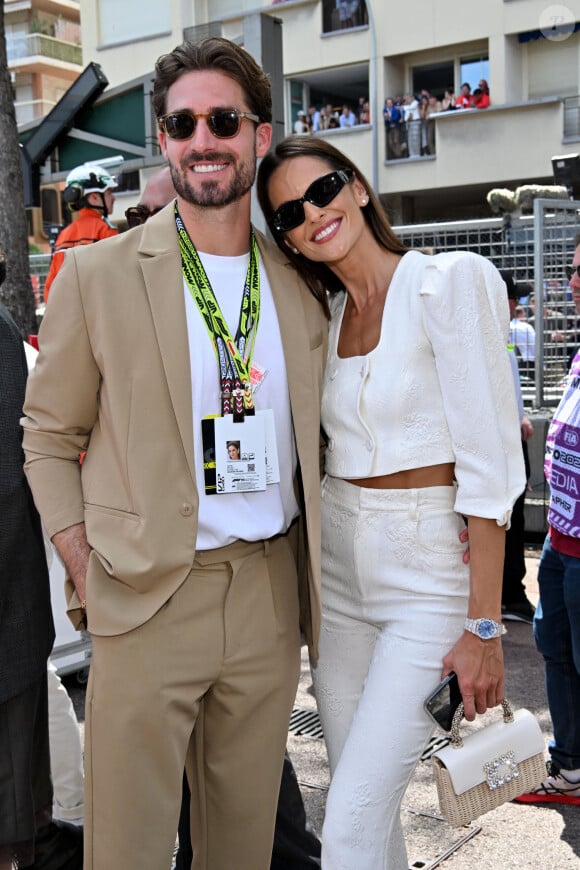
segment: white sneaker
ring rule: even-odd
[[[556,803],[576,805],[580,806],[580,781],[572,781],[566,778],[562,770],[558,774],[550,775],[543,781],[539,787],[532,791],[514,798],[515,802],[522,803]]]

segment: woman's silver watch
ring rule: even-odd
[[[489,618],[481,618],[475,619],[465,618],[464,628],[475,635],[482,640],[486,640],[500,637],[506,633],[506,628],[501,622],[497,622]]]

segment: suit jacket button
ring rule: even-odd
[[[180,512],[184,517],[191,516],[193,513],[193,506],[189,503],[183,503],[181,507]]]

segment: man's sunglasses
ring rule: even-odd
[[[133,228],[144,224],[151,217],[161,211],[163,206],[160,206],[151,210],[142,204],[126,209],[125,215],[129,228]]]
[[[170,113],[157,119],[160,129],[172,140],[184,141],[193,137],[197,124],[197,119],[201,118],[205,119],[212,134],[216,137],[222,139],[233,138],[238,134],[243,119],[245,118],[259,125],[260,120],[257,115],[247,112],[242,112],[235,109],[221,109],[208,113],[194,113],[186,110]]]
[[[566,266],[565,270],[568,281],[570,281],[575,274],[577,278],[580,278],[580,265],[576,266]]]
[[[285,233],[301,225],[305,220],[304,202],[308,202],[318,208],[322,208],[328,205],[354,176],[354,171],[348,168],[336,170],[318,178],[310,185],[303,196],[299,199],[289,201],[281,204],[269,220],[269,224],[272,230],[279,233]]]

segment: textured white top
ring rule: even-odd
[[[326,473],[344,479],[372,477],[425,466],[455,461],[457,492],[455,509],[462,514],[496,519],[500,526],[509,521],[513,503],[526,486],[518,414],[507,349],[509,314],[504,284],[493,264],[473,253],[446,253],[430,256],[412,250],[402,257],[392,279],[385,302],[379,344],[367,355],[343,359],[338,356],[337,346],[347,294],[338,294],[332,299],[329,349],[323,389],[322,422],[328,438]]]

